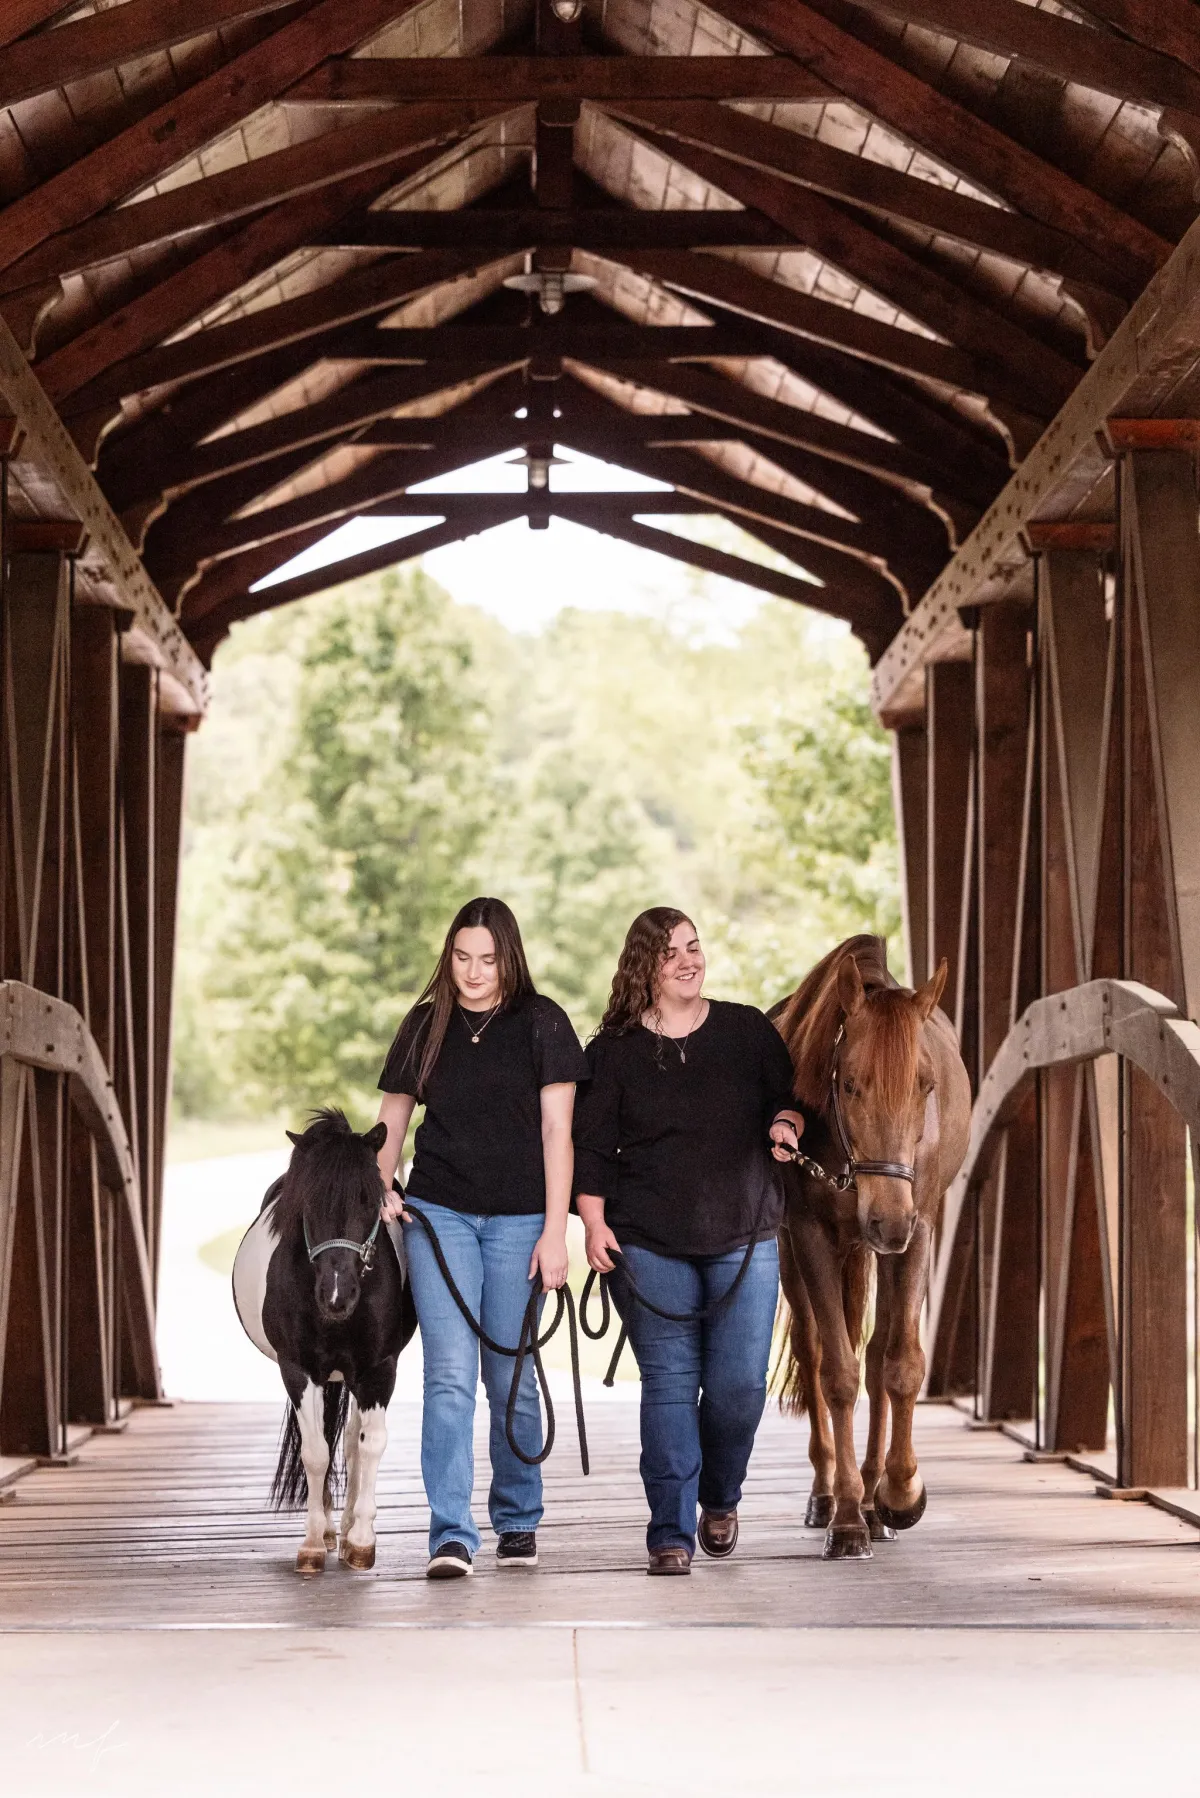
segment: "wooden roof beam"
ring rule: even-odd
[[[0,46],[8,44],[48,22],[55,16],[68,10],[69,0],[6,0],[0,12]]]
[[[270,462],[305,445],[326,454],[333,446],[328,440],[344,436],[395,412],[399,407],[428,399],[459,383],[508,372],[493,363],[476,359],[440,365],[434,378],[424,368],[369,375],[352,382],[312,405],[293,409],[259,425],[234,431],[187,449],[146,471],[156,490],[169,498],[220,480],[233,473],[262,464],[268,479]],[[426,430],[433,421],[418,418],[409,429]]]
[[[776,174],[882,215],[910,223],[1017,262],[1132,299],[1145,283],[1145,265],[1120,255],[1101,258],[1068,234],[1016,212],[1009,211],[739,111],[706,102],[638,102],[605,108],[666,137],[698,145],[770,174]]]
[[[799,376],[900,439],[899,443],[824,419],[819,414],[758,394],[737,380],[692,365],[625,362],[611,367],[616,376],[675,398],[707,415],[745,422],[763,434],[862,464],[924,480],[933,488],[985,505],[1003,484],[1007,469],[964,426],[959,430],[930,405],[901,391],[873,370],[817,345],[802,345],[792,364]]]
[[[351,556],[253,593],[248,589],[261,575],[205,604],[206,594],[199,588],[187,596],[194,609],[185,609],[185,625],[198,655],[209,665],[216,648],[233,623],[358,578],[394,567],[439,547],[462,540],[506,521],[502,507],[492,508],[483,501],[473,529],[457,518],[355,556]],[[314,537],[325,534],[321,526]]]
[[[998,55],[1032,63],[1060,79],[1148,107],[1177,108],[1200,117],[1200,75],[1171,58],[1121,37],[1012,0],[871,0],[871,4],[902,19]]]
[[[666,156],[681,161],[696,175],[744,203],[753,205],[792,232],[797,241],[970,354],[987,370],[988,390],[1044,422],[1073,389],[1083,371],[1006,316],[995,311],[869,228],[858,215],[839,209],[812,190],[689,145],[683,156],[674,145],[651,132],[638,133]]]
[[[597,101],[613,98],[695,98],[785,101],[831,97],[835,89],[788,56],[760,57],[657,55],[516,56],[497,54],[459,57],[344,58],[328,62],[281,96],[285,104],[332,106],[386,105],[490,99],[502,94],[508,104]]]
[[[922,542],[917,531],[893,536],[878,515],[849,520],[776,493],[738,476],[710,459],[687,449],[656,451],[638,450],[623,453],[622,462],[635,472],[669,483],[680,492],[706,501],[752,531],[758,524],[781,529],[793,541],[788,555],[823,580],[848,554],[868,571],[863,585],[874,592],[880,584],[920,594],[945,563],[948,553],[945,538],[930,517],[934,535]],[[562,420],[559,442],[594,455],[604,442],[585,429]]]
[[[344,246],[414,249],[456,246],[494,253],[544,247],[566,247],[599,251],[660,248],[691,249],[736,247],[785,248],[795,245],[791,235],[773,221],[753,211],[641,210],[611,206],[578,206],[571,209],[543,208],[468,208],[446,211],[391,210],[362,213],[328,235]]]
[[[11,46],[0,65],[0,110],[24,99],[78,81],[233,23],[282,9],[291,0],[126,0],[124,4],[63,25]]]
[[[845,350],[903,374],[920,373],[950,385],[987,391],[975,359],[955,348],[894,325],[888,325],[766,277],[728,258],[702,255],[686,249],[652,248],[627,251],[620,259],[625,266],[702,303],[713,301],[757,324],[770,326]]]
[[[1174,57],[1194,70],[1200,70],[1200,20],[1192,0],[1079,0],[1078,9],[1113,26],[1130,37]]]
[[[71,228],[161,176],[231,128],[331,56],[351,50],[374,33],[416,9],[422,0],[320,0],[313,6],[51,177],[25,192],[0,213],[0,268],[7,267],[53,234]]]
[[[152,388],[210,375],[303,338],[316,338],[361,318],[393,309],[425,291],[477,271],[481,263],[470,254],[446,250],[381,261],[297,297],[195,333],[175,343],[164,345],[117,363],[85,387],[72,393],[62,411],[68,417]],[[313,346],[313,361],[329,346]]]
[[[867,632],[874,643],[886,638],[888,627],[886,612],[872,614],[864,609],[856,594],[839,589],[836,581],[814,583],[665,530],[629,521],[611,519],[595,527],[607,534],[641,548],[829,615],[848,620],[858,635]],[[896,616],[901,615],[898,598],[895,602]]]
[[[64,344],[37,365],[38,376],[57,404],[97,382],[106,371],[146,352],[312,240],[343,213],[373,199],[403,173],[415,173],[442,157],[440,147],[409,154],[386,170],[372,169],[297,197],[258,214],[210,248],[202,248],[163,279]]]
[[[1165,261],[1172,247],[1153,231],[855,36],[847,27],[857,16],[839,0],[721,0],[722,16],[767,44],[802,60],[813,75],[943,163],[1022,212],[1082,241],[1101,259],[1124,255],[1143,268],[1143,278]]]
[[[464,103],[454,106],[416,107],[349,125],[98,216],[43,243],[0,275],[0,294],[126,256],[138,250],[215,226],[370,170],[383,167],[410,153],[454,141],[501,115],[491,103]],[[336,226],[323,237],[358,243],[359,237],[342,238]],[[460,247],[457,241],[428,247]],[[437,216],[448,220],[462,215],[442,213]]]

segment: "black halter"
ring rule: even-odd
[[[831,1078],[830,1106],[835,1134],[846,1164],[842,1174],[833,1176],[818,1162],[796,1149],[791,1157],[797,1165],[841,1192],[856,1184],[859,1175],[895,1178],[914,1184],[916,1171],[911,1165],[897,1162],[859,1159],[855,1156],[841,1105],[839,1060],[840,1050],[845,1034],[845,1025],[843,1021],[834,1040]]]

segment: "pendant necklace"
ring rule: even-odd
[[[478,1044],[481,1036],[501,1008],[502,1003],[498,1002],[481,1025],[476,1028],[471,1023],[460,1003],[458,1009],[469,1032],[472,1044]]]
[[[681,1044],[678,1039],[672,1038],[665,1039],[672,1042],[679,1052],[682,1065],[686,1065],[686,1049],[691,1035],[698,1025],[700,1011],[704,1009],[705,1001],[702,996],[700,1001],[696,1016]],[[664,1037],[661,1014],[656,1007],[655,1016],[655,1027],[661,1044]]]

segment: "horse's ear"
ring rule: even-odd
[[[917,989],[914,995],[922,1021],[927,1021],[941,998],[948,976],[948,960],[943,956],[933,976]]]
[[[374,1155],[383,1145],[387,1138],[387,1124],[381,1120],[365,1134],[362,1139],[365,1146]]]
[[[289,1130],[285,1130],[285,1134],[294,1146],[299,1147],[302,1141],[302,1136]]]
[[[837,970],[837,991],[840,1004],[847,1019],[852,1018],[864,1002],[865,994],[860,970],[854,956],[848,954],[839,962]]]

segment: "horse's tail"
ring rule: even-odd
[[[817,1393],[819,1337],[806,1292],[802,1309],[793,1305],[781,1294],[778,1322],[783,1326],[782,1337],[771,1379],[771,1387],[778,1395],[780,1410],[789,1415],[804,1415]],[[867,1245],[855,1243],[842,1267],[842,1296],[843,1314],[852,1350],[861,1356],[864,1345],[866,1319],[869,1308],[874,1257]],[[802,1276],[793,1263],[789,1270],[786,1264],[790,1257],[784,1252],[784,1293],[787,1289],[789,1271],[791,1282],[803,1293]]]
[[[308,1498],[308,1484],[302,1456],[302,1440],[296,1408],[289,1402],[284,1416],[278,1461],[269,1496],[270,1505],[276,1510],[293,1510],[305,1508]],[[324,1389],[323,1433],[329,1452],[329,1466],[325,1483],[325,1496],[330,1503],[340,1496],[344,1481],[344,1462],[340,1453],[349,1407],[349,1390],[345,1381],[327,1383]]]

